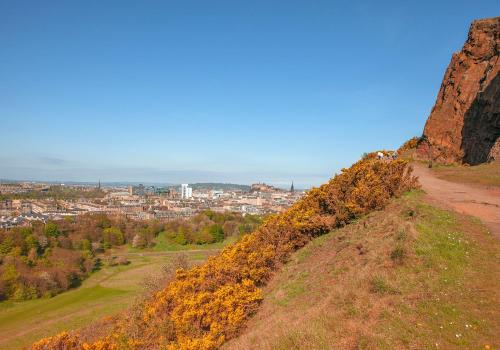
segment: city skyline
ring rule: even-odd
[[[185,172],[175,172],[175,176],[168,177],[175,180],[169,181],[162,180],[154,181],[143,181],[139,176],[135,181],[134,179],[125,181],[117,179],[112,179],[103,180],[100,178],[94,181],[85,179],[73,178],[43,178],[43,176],[35,177],[15,178],[1,177],[0,182],[10,183],[23,182],[43,183],[54,184],[62,184],[94,186],[100,184],[104,186],[123,186],[143,184],[150,186],[166,187],[171,186],[179,186],[184,183],[193,184],[209,184],[207,183],[249,185],[259,183],[264,183],[283,188],[289,188],[293,182],[295,188],[306,189],[313,187],[308,182],[300,181],[300,176],[298,182],[294,179],[288,179],[283,174],[283,180],[276,181],[257,178],[259,177],[256,173],[254,177],[247,177],[247,180],[238,181],[231,181],[236,177],[230,172],[218,173],[196,172],[189,171]],[[147,169],[143,174],[151,175],[151,169]],[[185,181],[190,178],[194,181]],[[197,178],[202,179],[198,182]]]

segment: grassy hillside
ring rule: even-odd
[[[80,328],[105,316],[112,315],[130,306],[136,297],[144,292],[143,283],[146,277],[156,274],[161,270],[162,266],[170,261],[177,253],[173,252],[151,253],[142,252],[126,254],[131,264],[118,266],[105,266],[99,271],[91,275],[79,288],[68,291],[55,297],[21,302],[5,301],[0,303],[0,349],[19,349],[28,345],[37,339],[64,330]],[[202,262],[214,251],[197,251],[184,253],[192,263]]]
[[[276,275],[264,291],[264,300],[259,311],[251,320],[241,336],[226,343],[223,349],[456,349],[494,349],[500,346],[498,336],[500,329],[498,304],[500,287],[500,273],[498,269],[499,244],[478,220],[435,208],[427,204],[422,193],[414,191],[394,201],[385,210],[371,213],[352,224],[315,239],[294,254],[281,272]]]

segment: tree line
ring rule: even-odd
[[[46,223],[34,222],[31,226],[0,230],[0,300],[6,299],[23,300],[53,296],[78,285],[102,264],[102,253],[112,248],[127,245],[140,249],[153,248],[161,231],[171,243],[184,244],[203,244],[223,241],[225,237],[243,234],[251,231],[260,224],[260,218],[256,216],[244,217],[238,214],[205,211],[188,220],[178,220],[166,223],[155,220],[143,221],[135,221],[122,217],[111,217],[104,214],[94,215],[88,214],[76,217],[68,217],[63,220],[51,221]]]

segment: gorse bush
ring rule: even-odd
[[[416,149],[421,139],[422,138],[417,137],[413,137],[405,142],[398,150],[398,154],[401,154],[407,151],[411,150]]]
[[[359,216],[384,207],[390,199],[415,186],[415,179],[411,175],[411,169],[404,160],[378,161],[375,154],[371,153],[348,169],[344,169],[326,184],[314,189],[284,213],[270,217],[253,233],[243,236],[240,241],[225,248],[219,255],[209,258],[205,264],[186,270],[182,269],[177,270],[174,278],[166,286],[142,304],[136,317],[118,317],[108,335],[97,339],[89,339],[77,333],[71,335],[65,334],[42,340],[33,345],[31,349],[65,349],[66,339],[74,349],[216,349],[227,339],[235,336],[249,316],[255,312],[262,298],[261,288],[269,279],[274,271],[285,262],[292,252],[303,246],[314,237],[346,224]]]

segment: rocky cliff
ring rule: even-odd
[[[473,165],[500,158],[500,61],[499,57],[500,45],[500,17],[476,20],[471,25],[466,43],[460,52],[454,54],[447,69],[434,106],[424,128],[423,137],[418,148],[418,154],[420,158],[433,160],[444,163],[465,163]]]

